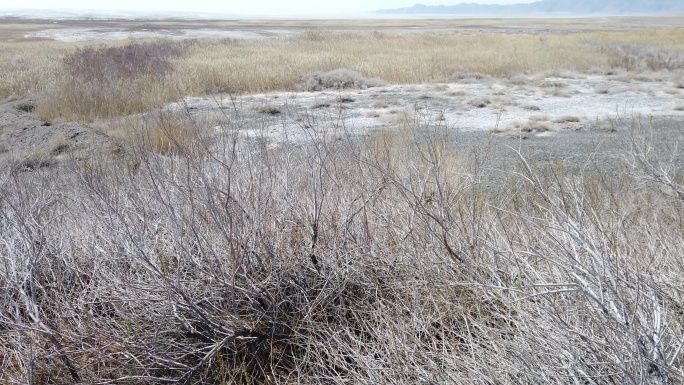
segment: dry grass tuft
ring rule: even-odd
[[[491,76],[485,74],[477,73],[465,73],[459,72],[454,74],[450,77],[449,81],[453,83],[470,84],[478,84],[485,83],[491,79]]]
[[[639,73],[634,76],[633,81],[648,83],[658,82],[658,83],[667,81],[669,79],[670,75],[669,71],[659,70],[661,71],[644,71]]]
[[[277,115],[281,113],[281,110],[277,107],[270,105],[269,106],[268,104],[257,107],[254,108],[254,111],[261,114],[270,115]]]
[[[557,118],[552,121],[555,123],[577,123],[581,122],[581,118],[577,116],[568,115],[566,116],[562,116]]]
[[[508,80],[510,84],[521,86],[529,84],[532,80],[529,76],[527,76],[520,74],[516,74],[509,77]]]
[[[594,92],[598,94],[609,94],[613,92],[613,91],[610,86],[604,85],[600,85],[594,88]]]
[[[673,75],[672,78],[673,86],[678,89],[680,90],[684,89],[684,71],[680,71]]]
[[[372,107],[378,109],[383,109],[388,108],[390,104],[389,103],[386,99],[377,99],[372,103]]]
[[[549,121],[552,119],[547,115],[532,115],[528,117],[528,120],[534,122],[540,122]]]
[[[466,92],[462,90],[450,90],[445,92],[444,91],[444,95],[449,97],[456,98],[460,98],[466,95]]]
[[[383,115],[379,115],[376,119],[377,123],[390,124],[397,124],[404,125],[414,120],[414,116],[410,112],[405,109],[395,108],[391,108],[387,113]]]
[[[551,96],[558,97],[568,98],[572,96],[573,92],[563,88],[550,88],[546,90],[546,94]]]
[[[470,105],[477,108],[484,108],[490,105],[493,102],[488,98],[484,97],[482,98],[478,98],[469,100],[468,103]]]
[[[331,107],[331,104],[329,100],[316,100],[311,106],[312,109],[318,109]]]
[[[546,88],[557,89],[565,88],[568,86],[565,82],[561,80],[551,79],[543,79],[543,80],[539,82],[538,86],[542,88]]]
[[[218,123],[213,119],[200,119],[191,117],[183,113],[175,113],[164,111],[158,111],[153,113],[140,116],[110,119],[98,122],[95,126],[105,134],[114,138],[121,139],[147,151],[163,155],[174,155],[198,146],[202,146],[210,130]]]
[[[12,165],[12,172],[31,172],[50,167],[55,164],[54,156],[50,151],[44,150],[41,150],[18,157],[13,157],[13,160],[8,161],[7,164]]]
[[[540,115],[536,116],[532,116],[526,120],[518,120],[510,122],[507,122],[491,130],[496,133],[503,133],[511,136],[518,137],[527,138],[529,135],[548,132],[553,132],[554,128],[548,116]]]
[[[386,81],[376,78],[368,78],[355,71],[344,69],[337,69],[327,72],[320,72],[308,75],[302,78],[297,87],[301,91],[320,91],[328,89],[365,89],[371,87],[376,87],[386,85]]]

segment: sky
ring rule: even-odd
[[[533,0],[383,0],[246,0],[126,0],[104,1],[80,0],[0,0],[0,8],[59,9],[71,9],[115,11],[156,11],[168,12],[172,11],[187,12],[213,12],[225,14],[246,15],[276,15],[285,16],[289,15],[363,13],[381,9],[389,9],[412,6],[417,3],[428,5],[453,5],[464,2],[471,3],[508,4],[528,2]]]

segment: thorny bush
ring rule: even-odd
[[[481,157],[457,150],[448,128],[438,123],[415,121],[406,130],[333,140],[309,128],[309,143],[271,146],[265,138],[255,141],[240,138],[244,122],[224,122],[222,133],[206,141],[197,140],[170,156],[139,150],[139,162],[130,167],[105,159],[84,159],[62,169],[16,172],[9,166],[0,171],[0,384],[128,383],[319,384],[517,384],[521,383],[674,384],[682,382],[684,331],[684,215],[679,170],[657,167],[643,142],[632,140],[634,159],[615,176],[558,169],[544,172],[523,159],[497,187],[485,189],[478,183],[486,166]],[[636,183],[637,177],[649,177],[675,191],[674,195]],[[651,170],[674,170],[668,179]]]

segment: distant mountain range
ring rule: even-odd
[[[416,14],[495,15],[508,15],[541,14],[547,13],[552,14],[608,14],[612,15],[627,14],[684,14],[684,0],[542,0],[531,3],[507,5],[464,3],[456,5],[440,5],[432,6],[417,4],[411,7],[375,11],[381,14]]]

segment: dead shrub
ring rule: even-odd
[[[122,46],[105,46],[80,48],[73,53],[65,56],[62,62],[65,74],[63,79],[56,81],[53,87],[48,89],[38,106],[38,114],[47,119],[58,116],[73,120],[88,122],[100,118],[125,115],[147,111],[179,96],[179,89],[169,89],[166,79],[174,71],[174,60],[182,55],[190,43],[177,43],[166,41],[153,43],[133,43]]]
[[[613,66],[618,67],[641,71],[645,70],[652,71],[668,70],[671,71],[680,69],[684,67],[684,55],[666,50],[659,46],[655,45],[627,44],[603,47],[602,49],[613,57]]]
[[[63,64],[67,74],[72,81],[92,82],[103,85],[118,83],[119,80],[132,81],[149,76],[157,78],[161,78],[169,74],[173,69],[173,59],[182,55],[184,51],[183,43],[175,43],[168,41],[151,43],[133,43],[119,47],[104,46],[79,48],[74,53],[64,57]]]
[[[463,149],[449,126],[420,116],[400,128],[340,140],[311,136],[309,141],[270,147],[259,141],[241,141],[239,130],[264,128],[251,121],[228,122],[211,146],[191,146],[195,151],[176,151],[163,156],[151,151],[136,152],[140,161],[135,168],[93,157],[58,172],[40,169],[13,175],[9,163],[0,163],[0,355],[0,384],[138,383],[235,384],[507,384],[566,383],[675,384],[682,379],[684,243],[681,218],[684,199],[681,168],[650,141],[651,133],[628,132],[631,146],[619,168],[596,171],[582,163],[582,172],[546,161],[534,164],[514,149],[503,170],[488,164],[488,145]],[[480,182],[489,170],[504,175],[496,186],[486,187]],[[668,190],[649,187],[645,179]]]
[[[47,168],[55,164],[56,162],[52,154],[47,151],[43,150],[39,150],[34,152],[30,154],[24,155],[18,158],[13,162],[13,171],[18,172],[27,172],[36,171],[45,168]]]
[[[16,107],[17,110],[28,113],[32,113],[35,109],[35,104],[30,101],[26,101],[28,102],[23,102],[19,103]]]

